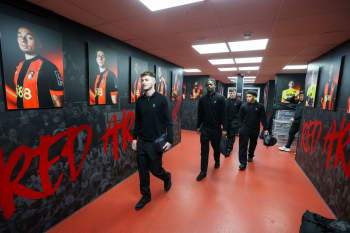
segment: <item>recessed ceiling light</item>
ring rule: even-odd
[[[184,69],[184,72],[201,72],[201,70],[194,68],[196,69]]]
[[[285,70],[293,70],[297,69],[295,70],[302,69],[307,69],[307,65],[287,65],[282,69]]]
[[[235,58],[235,62],[238,64],[249,63],[261,63],[262,61],[262,57],[249,57],[245,58]]]
[[[250,66],[248,67],[239,67],[239,70],[242,71],[246,71],[259,70],[259,66]]]
[[[265,50],[268,42],[268,39],[261,39],[257,40],[239,41],[233,42],[228,42],[231,52],[248,51],[259,50]]]
[[[152,11],[156,11],[169,8],[175,7],[183,5],[192,4],[192,3],[204,1],[205,0],[140,0],[146,7]]]
[[[225,67],[223,68],[218,68],[220,72],[221,71],[237,71],[237,68],[235,67]]]
[[[196,45],[192,45],[192,46],[198,53],[203,54],[218,53],[222,53],[229,52],[228,48],[227,47],[226,43],[214,43],[212,44],[208,44]]]
[[[210,59],[209,62],[213,65],[217,65],[230,64],[234,64],[234,60],[231,58],[229,59]]]

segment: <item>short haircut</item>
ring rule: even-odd
[[[298,93],[300,94],[304,94],[304,91],[302,90]]]
[[[246,93],[254,96],[257,97],[257,92],[252,90],[248,90],[250,91],[246,91],[248,92]]]
[[[236,92],[236,88],[232,88],[228,90],[230,91],[228,92]]]
[[[207,85],[208,83],[209,82],[213,82],[216,86],[216,80],[212,78],[209,78],[206,82]]]
[[[150,76],[156,79],[156,77],[154,73],[149,71],[147,71],[143,72],[140,76],[141,78],[145,76]]]

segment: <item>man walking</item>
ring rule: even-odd
[[[230,89],[229,92],[229,97],[226,101],[226,109],[227,129],[227,136],[228,140],[225,157],[228,157],[232,151],[235,140],[235,137],[238,132],[239,126],[239,112],[242,102],[236,98],[236,89]]]
[[[162,153],[170,148],[173,141],[173,127],[168,106],[168,102],[164,96],[155,91],[156,78],[152,72],[145,72],[141,74],[141,83],[144,93],[139,99],[137,99],[135,111],[135,126],[133,136],[132,149],[137,151],[137,159],[140,184],[140,189],[142,196],[141,200],[136,204],[135,209],[138,210],[142,209],[147,203],[151,201],[150,182],[149,170],[155,176],[164,181],[164,189],[167,193],[171,187],[171,174],[162,168]],[[166,134],[166,138],[162,150],[158,151],[155,140]]]
[[[220,141],[222,134],[226,135],[226,131],[222,131],[222,129],[226,130],[225,119],[225,98],[221,95],[215,92],[216,84],[214,79],[209,79],[206,83],[207,90],[207,94],[199,99],[198,108],[198,113],[197,132],[200,133],[201,153],[201,171],[197,177],[197,181],[201,181],[202,179],[206,177],[208,165],[209,141],[211,142],[212,147],[214,151],[215,168],[220,168]]]
[[[247,165],[247,150],[248,152],[248,162],[253,162],[254,153],[257,143],[260,127],[260,121],[263,125],[265,135],[269,134],[268,133],[266,119],[265,111],[263,105],[256,102],[257,93],[254,91],[248,91],[246,96],[247,100],[247,103],[242,104],[239,113],[240,123],[241,125],[239,131],[239,161],[240,163],[239,170],[245,170]],[[248,148],[248,141],[249,143],[249,151]]]

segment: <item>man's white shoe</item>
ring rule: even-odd
[[[290,148],[288,148],[284,146],[283,147],[279,147],[279,150],[289,152],[291,151]]]

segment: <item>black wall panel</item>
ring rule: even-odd
[[[310,63],[320,66],[320,83],[317,89],[317,100],[315,108],[305,108],[301,128],[301,137],[298,143],[296,158],[297,162],[304,171],[329,206],[339,219],[350,221],[350,199],[349,195],[350,185],[350,146],[349,142],[350,115],[346,112],[349,105],[350,87],[350,42],[348,41],[315,60]],[[325,92],[321,88],[328,79],[328,72],[326,72],[333,63],[343,56],[345,56],[341,69],[338,86],[338,92],[335,111],[322,110],[320,101]]]

